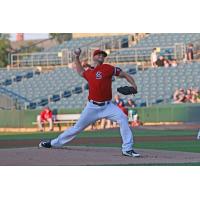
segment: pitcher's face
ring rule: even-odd
[[[98,54],[94,56],[93,59],[95,63],[102,64],[104,63],[105,58],[103,54]]]

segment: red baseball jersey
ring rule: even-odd
[[[83,77],[88,81],[89,89],[89,94],[88,98],[89,100],[93,100],[98,102],[102,102],[111,100],[112,98],[112,76],[119,76],[121,69],[108,64],[102,64],[93,69],[89,69],[83,72]]]

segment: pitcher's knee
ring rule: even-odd
[[[71,127],[72,128],[66,130],[63,134],[59,135],[57,139],[57,145],[61,146],[70,141],[75,137],[76,137],[77,134],[81,132],[82,129],[80,127],[76,127],[75,126]]]
[[[75,125],[76,126],[71,127],[71,131],[69,132],[72,132],[72,135],[77,134],[83,130],[83,128]]]
[[[126,115],[121,115],[119,120],[118,121],[119,124],[126,123],[128,123],[128,119]]]

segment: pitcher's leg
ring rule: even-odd
[[[97,120],[98,118],[96,111],[88,105],[87,105],[82,113],[80,118],[74,126],[65,131],[56,138],[52,140],[51,141],[51,145],[54,147],[61,147],[61,146],[75,138],[77,134],[83,130],[86,127],[90,124]]]
[[[128,151],[133,149],[133,137],[132,132],[128,124],[128,119],[126,115],[116,106],[114,104],[110,103],[107,107],[102,114],[103,116],[100,117],[105,117],[113,121],[117,121],[119,123],[120,127],[120,132],[122,139],[123,143],[122,144],[122,151]]]
[[[123,143],[122,144],[122,151],[128,151],[133,149],[133,137],[132,132],[128,124],[128,121],[126,116],[123,112],[121,116],[120,113],[116,118],[116,119],[120,126],[120,132],[122,139]]]

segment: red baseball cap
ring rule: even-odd
[[[107,57],[107,53],[106,52],[99,49],[95,50],[93,53],[93,57],[99,54],[103,54],[104,57]]]

